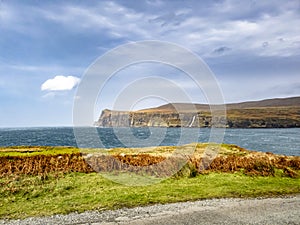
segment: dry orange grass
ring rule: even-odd
[[[0,157],[0,177],[1,177],[13,174],[41,175],[46,174],[52,172],[61,172],[65,173],[70,172],[91,172],[93,171],[89,165],[85,162],[80,153],[72,153],[74,154],[51,155],[46,155],[24,156],[4,156]]]
[[[133,154],[127,155],[117,154],[111,155],[97,154],[88,156],[77,153],[57,155],[14,156],[4,156],[0,157],[0,177],[8,176],[12,174],[43,175],[53,172],[61,172],[65,173],[74,172],[81,172],[88,173],[96,171],[99,172],[111,172],[115,171],[134,172],[156,176],[169,176],[174,175],[183,165],[187,165],[183,169],[188,170],[194,174],[205,173],[210,171],[225,172],[234,172],[241,171],[248,175],[275,176],[275,169],[280,169],[284,172],[286,176],[293,177],[298,177],[300,169],[300,157],[294,156],[282,156],[269,153],[260,153],[252,152],[251,154],[245,155],[222,155],[217,157],[213,160],[197,156],[187,157],[165,157],[160,155],[156,156],[145,154]]]

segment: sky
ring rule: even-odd
[[[120,45],[147,40],[155,40],[173,43],[189,50],[194,53],[206,63],[214,75],[223,94],[225,103],[283,97],[300,96],[300,1],[276,1],[244,1],[228,0],[206,1],[191,0],[181,1],[177,0],[169,1],[154,0],[138,1],[133,0],[115,1],[29,1],[0,0],[0,127],[72,126],[73,107],[77,88],[91,64],[100,57]],[[205,94],[181,71],[169,65],[145,62],[121,69],[109,79],[99,93],[98,99],[95,103],[94,116],[96,120],[103,108],[113,108],[116,97],[127,87],[143,78],[152,77],[161,77],[160,83],[144,82],[142,86],[133,85],[140,100],[129,108],[136,109],[156,106],[169,101],[158,96],[145,98],[141,94],[144,89],[158,88],[163,79],[173,82],[183,88],[190,97],[191,101],[198,103],[206,103]],[[172,85],[160,85],[167,92],[172,93]]]

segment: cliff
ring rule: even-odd
[[[275,99],[229,104],[226,105],[227,110],[226,114],[226,118],[221,116],[212,118],[209,105],[203,104],[193,104],[193,105],[185,103],[178,103],[168,104],[154,108],[135,111],[114,111],[106,109],[102,111],[98,121],[94,124],[97,126],[104,127],[143,127],[147,126],[158,127],[210,127],[213,125],[217,127],[242,128],[283,128],[300,127],[300,97],[295,97],[293,98]]]

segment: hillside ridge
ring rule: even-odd
[[[270,107],[274,107],[295,106],[300,106],[300,97],[290,97],[288,98],[280,98],[266,99],[254,101],[249,101],[234,103],[229,103],[225,104],[226,108],[229,109],[236,109],[251,108]],[[176,108],[180,109],[184,109],[186,107],[191,109],[191,105],[194,105],[197,110],[208,110],[210,109],[209,104],[191,103],[169,103],[164,105],[163,105],[153,108],[149,108],[145,109],[137,110],[139,112],[156,111],[154,110],[161,111],[176,110]]]
[[[98,120],[95,124],[96,126],[105,127],[213,127],[246,128],[285,128],[300,127],[300,97],[292,97],[288,98],[282,98],[268,99],[257,101],[252,101],[237,103],[230,103],[225,105],[226,111],[226,116],[213,116],[210,110],[210,105],[206,104],[180,103],[171,103],[159,106],[155,108],[144,109],[136,111],[117,111],[107,109],[103,110]]]

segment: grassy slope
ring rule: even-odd
[[[114,209],[122,207],[130,207],[158,203],[166,203],[180,201],[194,200],[208,198],[233,197],[245,197],[270,196],[297,193],[300,193],[300,180],[278,176],[272,177],[252,177],[237,173],[233,174],[221,173],[212,173],[204,175],[199,175],[194,178],[170,178],[158,184],[147,186],[133,187],[117,184],[105,179],[96,173],[85,174],[77,173],[69,173],[71,174],[56,176],[48,176],[46,180],[38,176],[29,176],[10,178],[4,178],[0,179],[0,193],[1,197],[0,210],[0,218],[22,218],[30,216],[34,216],[49,215],[61,213],[68,213],[74,211],[83,212],[81,211],[96,209],[100,210],[109,209]]]
[[[230,119],[236,118],[237,119],[262,119],[273,118],[277,118],[288,119],[286,118],[298,120],[300,119],[300,117],[299,113],[300,107],[293,106],[291,107],[264,107],[256,108],[236,109],[229,109],[227,112],[227,117]]]
[[[37,146],[33,146],[29,147],[25,146],[3,147],[0,147],[0,156],[23,156],[46,155],[55,155],[76,153],[80,152],[85,153],[92,153],[96,152],[100,153],[117,154],[123,153],[130,154],[144,153],[154,155],[161,155],[165,156],[173,153],[175,150],[180,151],[184,151],[190,147],[195,148],[195,154],[203,154],[207,147],[213,147],[215,144],[201,143],[192,143],[187,145],[181,146],[159,146],[155,147],[133,148],[124,148],[102,149],[80,149],[73,147],[59,147]],[[240,154],[245,155],[251,152],[235,145],[226,144],[216,145],[218,148],[218,154],[221,155],[236,154]]]
[[[204,198],[269,196],[300,193],[300,178],[290,178],[285,176],[282,170],[276,169],[275,176],[266,177],[256,176],[246,176],[242,172],[228,173],[217,173],[213,172],[203,175],[198,175],[193,178],[182,177],[170,178],[154,185],[135,187],[126,186],[115,183],[102,177],[96,173],[69,173],[65,174],[59,173],[54,174],[52,173],[45,176],[13,175],[0,178],[0,218],[22,218],[30,216],[47,215],[77,211],[81,212],[86,210],[97,209],[101,210],[150,204],[202,199]],[[11,147],[11,148],[0,148],[0,156],[27,156],[41,154],[52,154],[57,155],[65,153],[79,152],[77,148],[55,147]],[[166,147],[137,149],[113,149],[108,152],[111,154],[136,154],[137,151],[150,154],[161,155],[172,152],[177,147]],[[222,144],[218,155],[230,155],[253,156],[261,153],[251,152],[233,145]],[[196,153],[201,155],[208,144],[197,144]],[[139,180],[139,177],[135,177],[131,174],[122,174],[121,179],[134,179]],[[87,149],[87,152],[96,151]],[[191,144],[186,146],[188,147],[196,144]]]
[[[238,120],[259,119],[264,120],[269,118],[278,119],[287,119],[300,120],[300,107],[298,106],[287,106],[285,107],[261,107],[239,108],[228,108],[226,112],[226,115],[227,119],[234,120]],[[172,113],[176,113],[176,111],[170,111],[158,110],[156,111],[152,109],[150,110],[145,110],[140,112],[146,112],[150,114],[158,113],[167,114]],[[198,110],[200,111],[202,116],[209,117],[213,116],[212,115],[209,109],[207,110]],[[186,113],[194,113],[194,111],[183,111]]]

